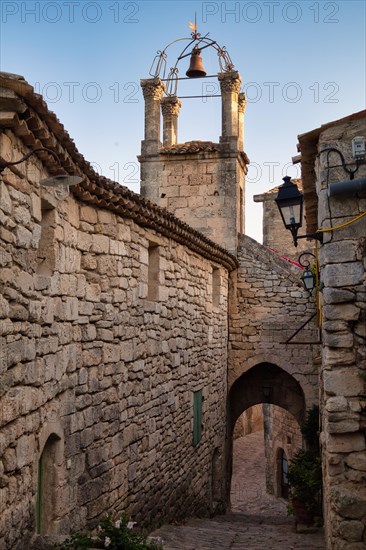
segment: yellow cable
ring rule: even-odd
[[[360,219],[364,216],[366,215],[366,212],[364,212],[362,213],[353,219],[349,221],[335,227],[323,229],[319,229],[316,231],[317,233],[330,232],[347,226],[355,222]]]
[[[319,283],[318,262],[318,242],[319,241],[315,240],[315,258],[316,268],[315,272],[316,294],[316,299],[317,321],[317,325],[319,329],[321,328],[322,324],[322,308],[320,296]]]
[[[318,240],[315,240],[315,246],[316,268],[316,293],[317,291],[316,299],[316,303],[318,327],[320,329],[322,325],[322,306],[320,296],[319,286],[318,271]],[[366,212],[363,212],[351,220],[335,227],[323,229],[318,229],[316,233],[322,233],[334,231],[340,229],[349,225],[357,221],[366,215]]]

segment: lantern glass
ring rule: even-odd
[[[306,268],[301,277],[305,290],[306,290],[311,293],[315,286],[315,276],[313,272],[308,268]]]
[[[280,210],[284,225],[288,229],[292,227],[301,227],[302,223],[302,204],[295,203],[290,204],[285,204],[280,207]]]
[[[279,191],[276,199],[275,200],[280,212],[284,224],[287,229],[297,229],[302,226],[303,208],[303,194],[298,189],[295,183],[291,181],[290,177],[287,176],[283,178],[284,184],[279,187]]]

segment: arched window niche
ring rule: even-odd
[[[60,516],[59,490],[62,476],[61,471],[63,463],[63,440],[61,434],[53,432],[48,435],[39,458],[38,463],[37,497],[36,504],[36,530],[39,535],[48,535],[57,534]]]

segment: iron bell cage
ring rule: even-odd
[[[234,65],[228,52],[225,47],[221,47],[217,42],[209,38],[209,33],[203,36],[197,31],[195,23],[189,25],[193,31],[190,38],[179,38],[171,42],[162,50],[158,50],[155,56],[149,71],[149,75],[154,78],[159,78],[166,83],[165,94],[168,96],[177,96],[178,81],[186,79],[212,77],[217,75],[207,75],[202,63],[201,51],[207,48],[213,48],[217,53],[220,72],[229,72],[234,69]],[[174,66],[170,68],[166,78],[167,60],[167,50],[173,45],[182,41],[188,42],[179,55]],[[191,56],[190,65],[186,73],[186,77],[179,77],[179,70],[178,65],[181,60]]]

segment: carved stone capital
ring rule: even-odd
[[[221,92],[240,93],[241,79],[238,71],[232,71],[225,73],[218,73],[218,79],[220,83]]]
[[[163,96],[165,90],[165,86],[163,82],[158,78],[154,78],[150,79],[141,79],[141,86],[143,91],[143,95],[145,99],[147,98],[151,98],[155,100],[161,100]]]
[[[179,100],[177,96],[174,96],[170,97],[164,97],[162,100],[161,104],[163,116],[178,116],[181,108],[182,103]]]
[[[240,113],[244,113],[246,108],[246,97],[244,92],[238,94],[238,110]]]

